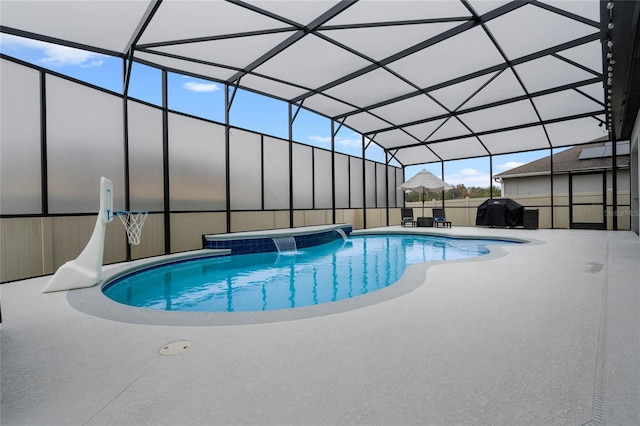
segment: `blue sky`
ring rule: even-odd
[[[122,63],[120,59],[85,51],[2,34],[0,38],[0,52],[40,66],[122,94]],[[178,74],[168,73],[169,108],[224,123],[224,85]],[[239,89],[230,112],[230,123],[236,126],[283,138],[288,138],[288,110],[287,103]],[[444,162],[445,180],[452,185],[463,184],[468,187],[472,186],[489,187],[489,157]],[[330,120],[303,108],[297,116],[293,129],[293,139],[299,142],[330,149]],[[157,105],[161,104],[161,71],[139,64],[134,64],[128,96]],[[493,157],[493,175],[531,161],[549,155],[548,150]],[[361,135],[345,127],[338,132],[336,139],[336,150],[343,153],[361,156]],[[406,167],[407,179],[424,168],[440,176],[442,168],[441,163]],[[384,151],[372,143],[365,154],[367,159],[384,162]]]

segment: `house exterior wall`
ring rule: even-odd
[[[550,180],[549,176],[530,176],[524,177],[503,178],[502,189],[502,196],[506,198],[511,198],[532,196],[539,195],[548,195],[550,192]],[[601,191],[601,180],[599,175],[594,175],[591,177],[585,177],[578,183],[574,182],[573,193],[582,193],[597,192]],[[568,185],[568,175],[555,175],[553,180],[554,188],[554,193],[561,194],[567,194],[569,190]],[[630,191],[630,174],[628,169],[618,170],[618,178],[617,185],[618,191]],[[607,189],[609,192],[612,188],[612,171],[607,171]]]

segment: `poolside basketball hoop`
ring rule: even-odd
[[[127,234],[129,244],[134,245],[140,244],[140,240],[141,230],[148,214],[148,211],[120,211],[114,212],[114,216],[118,216],[123,224]]]

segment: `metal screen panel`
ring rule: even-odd
[[[550,124],[546,126],[546,129],[552,144],[555,147],[582,143],[585,141],[591,141],[595,139],[600,138],[607,134],[598,125],[598,121],[590,117]]]
[[[365,169],[365,178],[366,186],[365,190],[366,196],[366,207],[371,208],[376,207],[376,182],[377,182],[375,174],[376,172],[375,162],[370,161],[366,160],[364,165]]]
[[[479,69],[487,68],[505,61],[482,28],[476,27],[406,57],[390,64],[389,68],[412,81],[422,87],[428,87],[470,73]],[[458,54],[462,50],[466,51],[465,55]]]
[[[293,163],[292,167],[293,175],[293,207],[296,209],[313,209],[313,161],[312,152],[313,148],[299,144],[293,143]]]
[[[421,141],[425,140],[443,124],[445,120],[443,118],[438,120],[430,121],[425,123],[415,124],[417,125],[409,126],[404,128],[406,132],[413,136]]]
[[[387,169],[384,164],[376,163],[376,193],[377,207],[387,207],[387,196],[386,179],[387,181],[386,173]]]
[[[370,64],[369,62],[360,57],[317,37],[305,37],[257,68],[256,72],[290,82],[304,85],[308,87],[317,86],[340,77],[348,71],[354,71]],[[329,56],[318,56],[318,51],[323,51]],[[332,61],[327,61],[326,57],[331,57]]]
[[[281,27],[282,23],[262,15],[252,13],[247,9],[235,6],[229,3],[216,1],[212,2],[198,1],[190,2],[187,8],[184,2],[164,2],[154,16],[153,20],[144,31],[140,40],[141,43],[149,43],[174,39],[186,39],[225,34],[229,32],[238,33],[255,30],[263,30]]]
[[[404,207],[404,199],[403,192],[400,188],[400,186],[404,181],[403,173],[403,169],[399,168],[397,168],[396,170],[395,168],[396,178],[396,189],[395,187],[396,195],[396,207]]]
[[[230,130],[230,186],[231,210],[260,210],[262,207],[262,179],[261,138],[259,134],[243,131],[235,128]]]
[[[487,26],[498,42],[509,59],[514,59],[551,47],[561,44],[565,39],[576,39],[594,33],[594,28],[586,24],[566,18],[558,14],[533,5],[526,5],[508,14],[487,22]],[[541,31],[541,28],[556,28],[558,31]],[[518,36],[513,35],[517,32]]]
[[[130,202],[131,210],[150,211],[159,211],[164,208],[163,157],[162,111],[133,101],[128,101],[128,125],[129,168]]]
[[[396,168],[391,166],[387,166],[388,172],[387,186],[388,202],[389,207],[396,207],[396,196],[397,188],[402,182],[396,184],[396,174],[395,172]]]
[[[380,144],[391,148],[396,146],[412,144],[417,144],[421,142],[421,140],[417,139],[410,134],[398,129],[375,134],[375,141]]]
[[[349,184],[348,186],[349,178],[349,157],[342,154],[335,154],[335,192],[336,208],[349,208]]]
[[[20,36],[36,47],[43,41],[58,41],[59,48],[48,50],[42,63],[58,65],[62,51],[74,60],[85,46],[91,60],[87,65],[111,65],[117,60],[100,55],[131,53],[134,58],[173,72],[226,82],[239,89],[234,108],[245,90],[288,101],[329,117],[370,139],[397,128],[417,139],[389,133],[375,142],[384,147],[410,151],[395,158],[402,166],[423,163],[430,153],[413,156],[415,142],[431,142],[446,138],[464,139],[476,133],[502,131],[534,123],[545,127],[544,118],[563,119],[571,112],[604,117],[608,102],[603,102],[603,82],[610,71],[603,68],[608,42],[614,39],[604,19],[613,2],[581,1],[406,1],[401,2],[381,1],[230,2],[176,1],[154,2],[41,2],[25,0],[5,2],[0,19],[6,37]],[[240,126],[253,130],[261,118],[271,122],[272,107],[257,101],[261,108]],[[631,15],[634,3],[619,1],[609,14]],[[553,97],[552,93],[569,89],[581,92],[582,85],[599,83],[581,98],[572,92]],[[448,154],[452,158],[467,158],[472,155],[463,142]],[[618,46],[609,53],[621,63],[626,61]],[[285,124],[272,134],[283,139],[289,134]],[[448,119],[434,135],[430,123]],[[531,109],[535,98],[540,105],[541,115]],[[540,145],[530,140],[519,149]],[[133,85],[140,84],[134,71]],[[554,140],[554,147],[567,144]],[[380,156],[366,158],[381,161]]]
[[[373,59],[380,60],[392,55],[397,51],[405,48],[409,48],[436,35],[440,32],[453,28],[457,24],[450,22],[434,23],[416,25],[405,25],[339,29],[334,29],[327,31],[319,31],[324,35],[349,47],[362,52]],[[405,10],[407,14],[407,20],[415,19],[416,11]],[[359,3],[354,7],[349,8],[345,13],[349,13],[352,9],[356,9],[365,3]],[[407,5],[403,2],[395,2],[396,5]],[[384,16],[381,21],[388,21],[388,16]],[[377,40],[373,44],[371,40]],[[414,2],[413,7],[418,3]]]
[[[2,59],[0,69],[0,102],[0,141],[0,214],[37,214],[42,213],[41,191],[40,94],[39,72]]]
[[[288,141],[264,136],[264,208],[268,210],[273,209],[289,209],[289,199],[289,145]]]
[[[514,98],[525,94],[524,90],[511,69],[506,69],[499,74],[469,100],[465,102],[462,108],[463,109],[484,105],[504,99]],[[474,94],[473,92],[469,92],[468,95]]]
[[[475,93],[480,90],[496,73],[489,73],[478,77],[466,80],[456,84],[446,86],[442,88],[429,92],[433,97],[448,108],[454,110],[458,109],[462,105],[466,106],[465,101]]]
[[[459,118],[464,123],[473,131],[478,132],[489,130],[496,127],[500,128],[504,128],[520,124],[533,123],[537,121],[537,117],[535,111],[528,100],[519,101],[470,113],[460,115]]]
[[[576,67],[560,59],[550,56],[544,56],[544,57],[517,65],[513,67],[529,92],[532,93],[543,90],[550,87],[558,87],[576,81],[585,80],[593,78],[593,74],[587,71]]]
[[[448,119],[434,132],[429,136],[428,141],[434,141],[451,137],[467,135],[472,132],[462,124],[456,117]]]
[[[430,145],[430,147],[442,160],[451,160],[456,158],[459,151],[463,147],[469,157],[488,155],[489,154],[476,138],[468,138],[466,139],[456,140],[445,142],[440,142]]]
[[[172,211],[226,210],[225,141],[225,127],[200,120],[175,114],[169,114],[168,128],[169,132],[169,155],[170,207]]]
[[[367,73],[360,77],[349,81],[334,87],[325,92],[330,96],[339,97],[354,105],[362,107],[384,100],[400,93],[410,93],[415,89],[405,82],[396,78],[394,75],[383,69],[379,69],[374,71]],[[378,90],[369,90],[375,86]]]
[[[442,160],[436,156],[429,147],[425,146],[416,146],[418,147],[409,148],[401,150],[394,154],[396,158],[400,161],[405,165],[421,164],[433,162]]]
[[[596,102],[590,99],[574,90],[567,90],[547,95],[534,98],[533,101],[540,115],[543,120],[552,119],[560,117],[564,117],[589,112],[597,112],[601,110],[601,106]],[[602,99],[603,93],[595,99]]]
[[[2,1],[2,25],[20,29],[38,34],[43,34],[63,40],[81,41],[88,45],[96,46],[119,52],[124,52],[126,46],[142,19],[148,6],[148,2],[144,1],[125,2],[99,1],[78,2],[74,1],[46,1],[20,0],[20,1]]]
[[[421,119],[446,113],[447,111],[430,98],[423,94],[419,94],[410,98],[387,105],[372,109],[371,112],[382,118],[393,122],[406,123]]]
[[[351,208],[363,208],[363,197],[364,193],[363,184],[363,160],[359,158],[350,157],[350,177],[349,181],[350,189],[350,196]]]
[[[124,152],[122,106],[122,98],[56,77],[47,74],[46,83],[48,181],[49,209],[50,213],[90,213],[97,212],[99,208],[99,191],[100,177],[104,176],[113,182],[114,193],[113,200],[115,210],[124,210]]]
[[[549,147],[545,133],[540,125],[535,127],[525,128],[516,130],[489,134],[479,137],[483,143],[492,154],[499,154],[515,152],[521,149],[540,149]]]
[[[318,209],[327,208],[332,208],[332,183],[331,175],[332,171],[331,166],[331,152],[319,149],[314,149],[314,185],[315,203],[314,208]]]

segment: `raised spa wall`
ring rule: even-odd
[[[290,237],[294,238],[298,249],[327,243],[334,240],[344,238],[337,230],[342,230],[347,237],[351,234],[353,228],[353,224],[338,224],[334,225],[326,225],[294,228],[280,229],[267,231],[245,232],[222,234],[202,235],[203,249],[230,249],[232,255],[243,254],[278,251],[275,243],[273,239]]]

